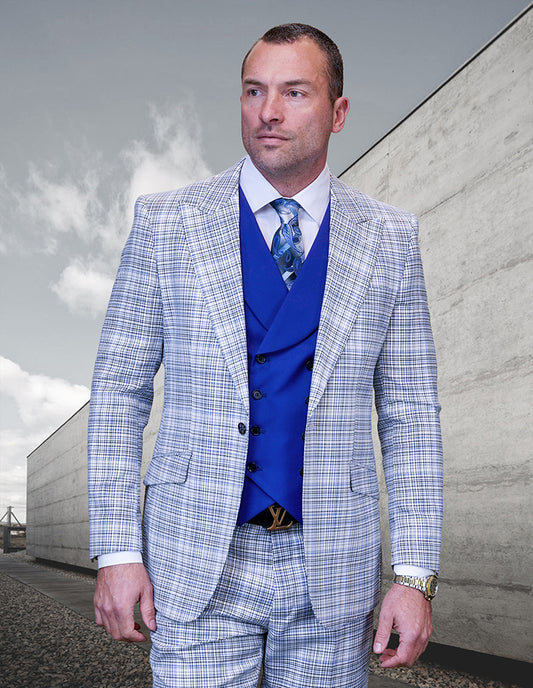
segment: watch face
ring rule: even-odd
[[[438,588],[438,580],[436,576],[430,576],[428,580],[427,590],[428,594],[428,597],[432,598],[436,595]]]

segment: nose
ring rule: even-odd
[[[283,115],[282,100],[280,95],[276,93],[269,93],[265,98],[261,107],[260,116],[261,120],[266,124],[279,122],[283,120]]]

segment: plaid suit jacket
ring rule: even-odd
[[[89,427],[89,497],[92,556],[122,550],[141,550],[155,588],[156,607],[168,616],[183,621],[195,619],[211,598],[224,564],[238,513],[247,457],[249,400],[246,342],[239,241],[239,177],[242,161],[227,172],[177,191],[141,197],[137,202],[133,228],[123,253],[104,326],[93,381]],[[323,625],[334,628],[373,608],[379,599],[381,557],[377,478],[371,432],[371,410],[374,390],[389,502],[393,563],[412,564],[438,570],[441,520],[442,460],[436,389],[436,365],[414,216],[377,202],[332,177],[330,239],[327,275],[314,362],[305,436],[303,518],[308,586],[315,613]],[[143,429],[149,417],[153,394],[153,378],[162,362],[165,370],[164,405],[155,451],[145,478],[147,493],[142,525],[138,500]]]

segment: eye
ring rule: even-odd
[[[254,97],[258,95],[259,95],[259,89],[255,88],[252,88],[248,89],[248,95]]]
[[[290,92],[289,90],[289,95],[291,98],[295,98],[300,97],[303,95],[302,92],[295,90],[291,90]]]

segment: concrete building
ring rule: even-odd
[[[440,592],[434,604],[435,642],[530,662],[531,584],[531,453],[533,448],[531,325],[531,229],[533,212],[533,50],[533,12],[526,11],[343,174],[342,179],[381,200],[411,210],[420,216],[420,237],[438,355],[446,465],[446,507]],[[35,556],[89,567],[86,478],[86,436],[87,406],[81,410],[28,457],[28,552]],[[150,459],[162,400],[161,379],[156,380],[156,403],[146,433],[144,464]],[[383,490],[383,521],[386,525],[386,494]]]
[[[87,472],[87,427],[90,403],[87,403],[28,456],[27,471],[27,528],[26,549],[28,554],[34,557],[81,567],[97,569],[97,565],[89,559],[89,538]],[[154,380],[154,401],[150,418],[144,432],[142,474],[146,471],[154,447],[162,410],[163,398],[163,369]]]
[[[532,617],[531,459],[533,447],[532,342],[531,306],[533,198],[533,12],[528,12],[508,28],[343,174],[343,180],[390,204],[410,209],[419,216],[421,245],[439,364],[439,386],[445,454],[445,520],[439,600],[435,602],[435,641],[513,658],[532,659],[530,626]]]

